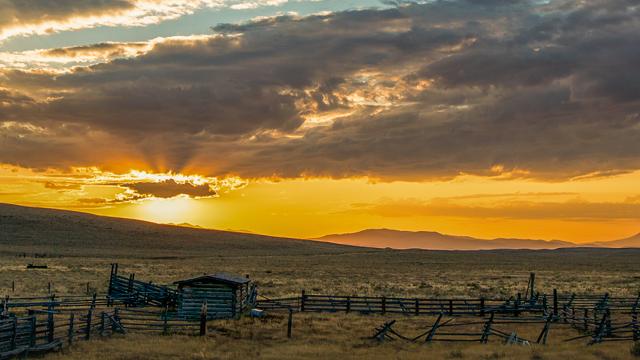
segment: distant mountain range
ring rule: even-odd
[[[200,228],[192,224],[184,223],[175,225],[161,224],[129,219],[106,217],[71,211],[26,207],[0,203],[0,253],[5,251],[32,253],[37,252],[61,254],[94,255],[123,255],[143,252],[151,256],[176,256],[213,254],[222,255],[256,255],[337,253],[371,251],[376,248],[443,250],[551,249],[580,247],[620,248],[635,247],[640,248],[640,234],[624,239],[583,244],[554,240],[550,241],[540,240],[503,238],[487,240],[464,236],[455,236],[425,231],[416,232],[384,229],[371,229],[354,233],[327,235],[313,241],[267,236],[245,232],[224,231]]]
[[[576,247],[596,247],[615,248],[640,247],[640,234],[625,239],[584,244],[578,244],[566,241],[556,240],[518,239],[511,238],[481,239],[465,236],[456,236],[426,231],[405,231],[386,229],[369,229],[353,233],[325,235],[315,240],[326,241],[339,244],[379,248],[412,249],[447,250],[484,250],[507,249],[552,249]]]

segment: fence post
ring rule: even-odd
[[[351,309],[351,298],[348,296],[346,300],[346,312],[349,313]]]
[[[532,272],[530,274],[530,299],[532,299],[534,298],[535,290],[535,274],[536,273]]]
[[[494,312],[491,312],[489,320],[484,324],[483,328],[483,332],[481,336],[480,343],[485,344],[488,342],[488,338],[491,333],[491,329],[494,317]]]
[[[15,280],[12,280],[12,293],[15,293]]]
[[[480,297],[480,316],[483,317],[485,316],[485,300],[483,296],[481,299]]]
[[[434,336],[439,326],[441,320],[443,316],[443,314],[444,313],[440,312],[437,318],[431,328],[431,329],[425,339],[425,342],[432,342]]]
[[[93,313],[93,308],[91,308],[88,310],[86,322],[85,338],[86,340],[90,340],[91,332],[92,321]]]
[[[51,287],[51,282],[48,282],[48,294],[51,294],[51,289],[52,285]]]
[[[544,327],[537,339],[538,344],[543,343],[541,344],[546,345],[546,343],[551,322],[553,319],[552,313],[551,315],[550,313],[547,317]]]
[[[584,311],[584,316],[583,321],[584,331],[587,332],[588,330],[588,322],[589,312],[588,308],[585,308]]]
[[[91,306],[90,306],[92,310],[95,309],[96,305],[96,301],[97,295],[95,292],[92,297]]]
[[[52,311],[48,311],[47,328],[47,335],[48,335],[47,339],[49,343],[53,342],[55,338],[55,333],[54,335],[55,328],[54,319],[54,315]]]
[[[75,322],[74,320],[75,316],[73,312],[70,315],[69,321],[68,336],[68,341],[69,345],[72,345],[74,341],[75,329],[74,330]]]
[[[30,347],[34,347],[36,343],[37,320],[35,313],[29,309],[29,313],[32,317],[31,318],[31,330],[30,334],[29,345]]]
[[[519,307],[521,300],[521,293],[517,293],[517,295],[516,299],[514,303],[514,316],[517,317],[518,317],[520,312]]]
[[[103,336],[105,331],[105,320],[106,316],[104,310],[100,315],[100,335]]]
[[[305,311],[305,307],[306,297],[305,291],[306,290],[302,289],[301,294],[300,307],[300,311],[303,312]]]
[[[112,321],[112,332],[115,332],[116,328],[116,324],[117,322],[117,324],[121,326],[120,318],[119,313],[119,308],[117,307],[114,308],[113,316],[113,320],[116,322],[116,323],[114,323]]]
[[[167,335],[168,333],[168,306],[166,306],[163,312],[163,335]]]
[[[200,320],[200,331],[199,335],[204,337],[207,333],[207,301],[205,300],[202,305],[201,309]]]
[[[415,300],[415,315],[418,316],[420,311],[419,299],[417,297]]]
[[[384,296],[382,296],[381,301],[382,310],[382,314],[385,314],[386,312],[386,297]]]
[[[453,315],[453,301],[451,298],[449,301],[449,315]]]
[[[5,316],[8,316],[8,312],[9,296],[7,295],[3,303],[2,310],[1,314]]]
[[[292,325],[293,311],[290,307],[289,310],[289,312],[287,328],[287,338],[291,338],[292,336]]]
[[[637,310],[635,307],[634,310],[632,314],[632,326],[633,336],[633,340],[636,341],[640,340],[640,335],[638,323],[638,315]]]
[[[558,316],[558,296],[557,289],[554,288],[553,291],[553,310],[554,320],[557,320]]]
[[[18,327],[17,323],[18,321],[17,317],[14,316],[13,318],[12,327],[12,333],[11,338],[10,349],[12,350],[16,349],[16,341],[17,337]]]

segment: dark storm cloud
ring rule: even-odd
[[[196,185],[189,183],[179,183],[171,179],[160,182],[148,183],[141,182],[121,185],[133,190],[143,196],[152,196],[162,198],[170,198],[179,195],[188,195],[194,197],[203,197],[216,195],[216,193],[208,184]]]
[[[633,1],[558,2],[496,1],[437,1],[424,4],[405,3],[394,9],[353,11],[301,18],[282,16],[244,24],[216,26],[216,36],[170,39],[156,43],[151,50],[135,58],[121,59],[60,74],[39,71],[3,70],[0,82],[8,99],[0,108],[0,122],[16,119],[45,129],[78,126],[114,137],[143,154],[149,163],[162,156],[167,167],[178,170],[189,164],[216,174],[231,173],[252,177],[317,175],[337,177],[363,174],[387,179],[418,179],[454,176],[460,173],[492,174],[491,168],[498,164],[517,175],[562,179],[592,173],[614,173],[640,169],[640,73],[635,69],[640,60],[640,17]],[[31,156],[21,151],[22,159],[11,158],[12,148],[46,135],[36,134],[10,139],[7,129],[1,146],[10,148],[0,155],[0,161],[29,163]],[[350,111],[329,126],[302,126],[306,117],[327,114],[333,111]],[[78,161],[92,161],[84,154]]]

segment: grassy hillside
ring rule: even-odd
[[[0,203],[0,251],[8,252],[45,253],[49,255],[138,256],[176,256],[197,255],[204,256],[227,255],[258,255],[281,254],[336,253],[358,251],[362,249],[316,241],[281,238],[250,234],[166,225],[128,219],[105,217],[69,211],[25,207]]]

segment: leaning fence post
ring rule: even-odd
[[[433,338],[435,335],[436,331],[438,328],[441,320],[443,316],[443,314],[441,311],[428,334],[425,339],[425,342],[432,342]]]
[[[70,315],[69,321],[68,336],[68,341],[69,345],[72,345],[74,341],[75,330],[74,327],[74,318],[75,316],[73,312]]]
[[[199,335],[201,336],[205,336],[207,332],[207,301],[205,300],[202,305],[201,309],[200,320],[200,331]]]
[[[292,325],[293,311],[290,307],[289,310],[289,312],[287,328],[287,338],[291,338],[292,336]]]
[[[494,312],[491,312],[490,317],[486,323],[484,325],[483,332],[481,336],[480,343],[485,344],[488,342],[488,338],[491,333],[491,329],[494,317]]]
[[[546,343],[551,322],[553,318],[553,314],[549,314],[547,317],[544,327],[537,339],[538,344],[543,343],[541,344],[546,345]]]
[[[113,319],[114,321],[112,323],[112,331],[114,334],[116,330],[116,326],[121,326],[120,322],[119,309],[118,307],[115,307],[113,313]]]

